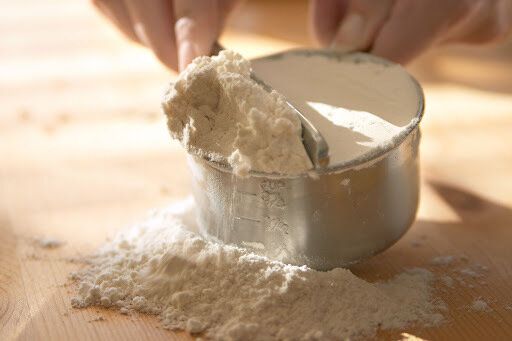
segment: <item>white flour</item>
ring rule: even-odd
[[[454,284],[454,282],[453,278],[447,275],[443,275],[440,279],[442,283],[448,287],[453,288]]]
[[[41,248],[50,249],[58,248],[64,244],[64,242],[58,239],[51,237],[45,236],[47,237],[41,237],[37,239],[36,240],[37,243]]]
[[[470,307],[471,309],[471,310],[479,312],[489,312],[493,310],[490,307],[487,302],[480,298],[476,298],[472,303]]]
[[[210,158],[228,161],[237,175],[247,175],[250,170],[274,173],[299,174],[312,167],[301,140],[301,124],[299,119],[286,103],[285,98],[276,92],[268,93],[250,77],[250,63],[239,55],[231,51],[223,51],[217,56],[196,58],[170,87],[163,101],[163,107],[168,119],[168,126],[173,137],[179,139],[188,150]]]
[[[120,309],[123,314],[138,311],[161,315],[163,326],[173,329],[184,329],[192,333],[204,332],[205,336],[219,340],[266,340],[273,339],[298,340],[365,338],[375,335],[378,329],[401,328],[412,323],[423,326],[435,325],[443,318],[437,311],[439,305],[433,302],[431,291],[432,274],[426,270],[416,269],[403,273],[386,282],[370,283],[358,278],[347,269],[337,269],[327,272],[319,272],[308,268],[288,265],[255,255],[246,250],[206,240],[194,233],[193,204],[189,203],[154,213],[151,217],[107,244],[85,272],[73,275],[80,283],[79,295],[71,303],[76,307],[95,305]]]
[[[431,264],[433,265],[446,266],[450,265],[457,260],[456,257],[455,257],[451,255],[448,255],[444,256],[439,256],[435,257],[431,260]]]
[[[168,125],[172,136],[180,140],[188,150],[213,159],[227,160],[238,175],[247,175],[251,169],[266,172],[294,174],[302,173],[312,166],[302,145],[300,121],[285,103],[285,98],[276,92],[269,94],[250,78],[251,64],[233,51],[222,51],[218,56],[197,58],[179,77],[176,83],[171,86],[163,101],[163,107],[168,119]],[[420,97],[418,89],[405,70],[398,65],[385,65],[356,57],[339,60],[322,56],[309,56],[297,54],[289,54],[282,58],[253,60],[253,66],[258,76],[282,94],[314,124],[324,136],[330,148],[330,165],[340,164],[364,155],[372,155],[408,133],[408,129],[417,123],[416,115],[419,109]]]

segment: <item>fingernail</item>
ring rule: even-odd
[[[333,42],[333,46],[339,46],[356,48],[360,48],[363,43],[364,45],[365,23],[365,19],[361,15],[357,14],[351,14],[346,18],[345,18],[340,26]]]
[[[137,37],[141,43],[147,47],[150,47],[150,45],[149,41],[147,37],[146,31],[144,27],[141,23],[138,22],[134,24],[134,30]]]
[[[184,70],[187,66],[197,55],[197,50],[192,43],[188,41],[185,41],[180,44],[179,49],[179,65],[180,71]]]
[[[330,46],[329,44],[329,48],[338,52],[339,53],[350,53],[358,51],[357,47],[345,45],[338,43],[333,42]]]

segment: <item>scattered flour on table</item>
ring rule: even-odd
[[[464,268],[460,270],[459,269],[460,274],[465,275],[463,276],[474,278],[478,278],[482,276],[482,274],[473,269],[469,268]]]
[[[445,268],[450,268],[453,276],[444,275],[440,277],[440,281],[446,286],[452,288],[456,280],[460,285],[473,288],[477,285],[486,285],[486,274],[489,270],[488,267],[479,263],[473,263],[464,255],[459,256],[447,255],[442,256],[437,256],[431,259],[430,264],[435,266],[439,266]]]
[[[276,339],[299,340],[365,338],[375,335],[378,329],[402,328],[407,325],[432,326],[442,321],[442,303],[432,297],[433,274],[423,269],[412,269],[400,274],[388,281],[369,283],[345,269],[338,268],[328,272],[319,272],[303,266],[292,266],[256,255],[244,249],[207,240],[196,233],[192,200],[157,212],[125,233],[119,235],[96,255],[86,269],[74,275],[79,284],[78,295],[71,301],[74,307],[100,306],[116,308],[125,314],[136,311],[159,315],[163,326],[170,329],[184,329],[194,334],[198,333],[215,340],[263,340]]]
[[[46,236],[48,237],[41,237],[36,239],[36,242],[39,247],[47,249],[52,249],[61,247],[64,243],[64,242],[56,238]]]
[[[478,298],[473,301],[470,307],[472,309],[470,310],[481,312],[488,312],[492,311],[492,310],[486,301],[480,298]]]
[[[450,255],[445,255],[447,256],[438,256],[433,258],[431,262],[431,264],[435,265],[439,265],[443,266],[452,264],[456,259],[454,256]]]
[[[220,161],[228,161],[238,175],[247,175],[250,170],[260,171],[270,173],[295,174],[306,172],[312,166],[301,140],[302,129],[300,119],[287,104],[285,98],[276,92],[269,93],[252,79],[250,63],[240,55],[232,51],[221,51],[218,56],[196,58],[179,76],[176,82],[170,86],[163,100],[163,107],[168,119],[168,126],[172,137],[180,140],[188,151]]]
[[[453,278],[447,275],[443,275],[440,279],[442,283],[448,287],[452,288],[454,286],[454,282]]]

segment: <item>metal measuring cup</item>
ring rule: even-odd
[[[422,89],[411,76],[411,86],[415,87],[420,101],[412,122],[403,133],[384,148],[370,152],[340,165],[331,165],[323,169],[316,169],[304,174],[293,176],[270,174],[252,171],[247,178],[236,177],[228,165],[192,155],[188,155],[188,163],[192,173],[193,193],[197,206],[197,218],[201,232],[219,239],[224,242],[250,248],[257,253],[292,264],[305,264],[315,269],[326,270],[352,264],[384,250],[398,240],[413,223],[417,209],[419,194],[419,177],[418,150],[420,138],[419,123],[424,111],[424,99]],[[306,53],[327,53],[324,51],[310,50]],[[384,63],[390,63],[375,56],[370,57]]]

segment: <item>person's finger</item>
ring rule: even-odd
[[[218,0],[202,0],[198,1],[180,0],[174,0],[174,9],[176,21],[174,26],[178,50],[179,68],[182,70],[197,56],[209,54],[213,45],[220,33],[221,27],[220,23],[223,15],[220,11]]]
[[[223,29],[228,16],[237,6],[240,2],[239,0],[218,0],[218,4],[219,8],[221,29]]]
[[[176,49],[176,45],[174,33],[174,16],[172,4],[169,0],[153,0],[149,2],[137,0],[126,0],[127,7],[131,18],[134,24],[134,30],[137,36],[142,43],[151,48],[160,61],[172,69],[177,70],[178,68]]]
[[[345,16],[343,17],[336,34],[333,39],[332,45],[340,47],[344,47],[356,50],[366,50],[370,49],[374,39],[380,29],[388,17],[393,7],[394,0],[350,0]]]
[[[414,1],[406,0],[397,0],[389,17],[380,30],[375,38],[371,52],[382,57],[404,64],[410,61],[434,44],[439,42],[442,37],[444,32],[462,17],[465,15],[466,8],[461,5],[462,1],[442,1],[442,9],[438,7],[441,3],[433,2],[430,0],[418,0]]]
[[[96,7],[121,30],[121,32],[134,42],[141,43],[137,36],[133,28],[133,24],[130,17],[126,6],[123,0],[92,0],[93,5]]]
[[[492,0],[480,0],[472,3],[472,8],[468,10],[467,17],[462,20],[459,24],[450,29],[443,41],[443,43],[459,42],[473,44],[481,44],[505,40],[510,33],[512,26],[512,1]]]
[[[311,0],[310,3],[309,15],[310,29],[314,37],[321,45],[326,46],[330,45],[337,31],[339,23],[344,15],[347,7],[348,0]]]

